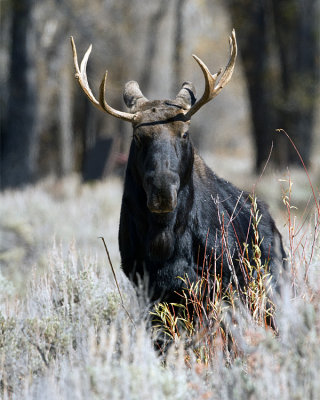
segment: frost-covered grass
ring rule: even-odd
[[[66,250],[71,242],[75,240],[79,253],[85,255],[98,255],[102,258],[104,252],[100,236],[105,237],[113,260],[116,266],[120,262],[117,239],[117,232],[119,219],[122,187],[122,183],[116,179],[112,179],[106,184],[81,185],[77,177],[75,176],[56,182],[49,179],[35,186],[30,187],[22,191],[8,191],[1,194],[0,209],[0,262],[3,270],[8,275],[19,285],[19,289],[23,290],[26,276],[30,276],[30,269],[36,265],[36,271],[45,270],[47,265],[48,250],[52,248],[54,241]]]
[[[236,357],[231,357],[225,340],[216,336],[208,363],[194,353],[181,334],[169,349],[165,360],[155,352],[147,317],[148,311],[120,270],[117,237],[121,192],[121,182],[114,180],[89,186],[81,186],[75,177],[59,183],[45,182],[21,191],[3,193],[0,197],[1,266],[0,283],[0,398],[9,399],[270,399],[318,399],[320,390],[320,239],[314,235],[319,231],[317,214],[311,213],[295,218],[288,190],[286,199],[290,218],[285,227],[290,270],[289,279],[282,285],[282,295],[276,300],[278,336],[270,329],[258,324],[244,308],[238,307],[231,323],[238,350]],[[135,323],[130,321],[120,301],[99,235],[104,236],[110,252],[124,299],[125,306]]]

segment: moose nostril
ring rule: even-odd
[[[165,213],[172,212],[176,208],[177,204],[177,188],[173,186],[169,185],[166,188],[162,187],[161,189],[157,189],[153,186],[151,190],[147,192],[147,205],[151,212],[158,213]]]

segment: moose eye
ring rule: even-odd
[[[181,137],[184,139],[186,139],[188,136],[188,132],[184,132]]]

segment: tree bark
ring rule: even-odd
[[[168,0],[161,0],[158,7],[155,12],[150,18],[148,22],[147,34],[146,39],[146,46],[144,58],[144,67],[141,76],[140,83],[143,90],[147,93],[151,83],[151,79],[153,75],[153,64],[156,53],[157,48],[157,44],[159,37],[159,31],[161,23],[166,14],[168,6]]]
[[[72,108],[71,99],[71,80],[72,76],[70,73],[70,69],[65,67],[65,60],[67,60],[67,49],[65,45],[62,45],[60,49],[61,63],[62,67],[60,72],[61,84],[59,87],[59,115],[60,149],[59,153],[60,157],[60,172],[61,176],[65,176],[71,173],[74,169],[74,152],[73,150],[74,144],[72,126],[72,117],[71,112]]]
[[[279,128],[283,128],[290,135],[298,149],[306,165],[309,165],[310,161],[314,123],[315,102],[320,68],[319,61],[319,16],[317,8],[318,0],[272,0],[273,4],[274,17],[280,63],[281,97],[277,104],[278,119],[280,124]],[[287,163],[302,165],[293,147],[289,145],[287,153]]]
[[[274,145],[271,160],[277,167],[283,167],[295,164],[301,165],[299,158],[291,144],[284,135],[275,135],[275,130],[279,128],[286,130],[299,150],[307,166],[310,162],[312,140],[314,125],[314,113],[318,80],[318,51],[319,41],[317,5],[319,0],[261,0],[257,1],[249,0],[229,0],[229,6],[232,22],[236,30],[249,94],[251,113],[253,137],[255,141],[256,153],[256,167],[259,171],[264,165],[270,153],[272,141]]]
[[[35,71],[35,60],[36,54],[32,51],[34,46],[35,36],[33,31],[32,12],[34,0],[21,0],[13,2],[11,34],[12,41],[10,59],[7,112],[1,138],[1,188],[17,187],[34,181],[36,174],[36,126],[37,104],[37,89]]]
[[[175,96],[180,87],[177,86],[181,80],[182,76],[182,72],[183,60],[182,53],[184,36],[183,25],[183,13],[185,5],[185,0],[177,0],[175,5],[174,16],[175,20],[174,43],[172,59],[173,59],[173,70],[172,95]]]

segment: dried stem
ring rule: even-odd
[[[124,303],[120,288],[118,282],[113,265],[111,259],[106,243],[104,237],[99,237],[103,242],[108,259],[113,275],[118,291],[120,296],[121,304],[128,317],[132,323],[135,328],[135,324],[130,314],[126,308]]]

